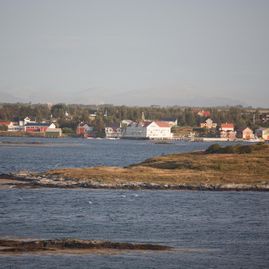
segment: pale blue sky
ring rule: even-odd
[[[269,107],[269,1],[255,0],[188,0],[184,1],[176,0],[72,0],[0,0],[0,101],[64,102],[73,103],[108,103],[134,105],[209,105],[240,104]]]

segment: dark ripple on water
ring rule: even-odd
[[[269,218],[268,209],[269,197],[268,193],[244,192],[245,193],[232,192],[136,191],[99,190],[67,190],[55,189],[17,190],[0,190],[0,199],[1,205],[0,237],[40,238],[47,239],[69,237],[83,239],[97,239],[127,242],[142,242],[168,245],[178,248],[206,250],[201,251],[158,253],[123,253],[112,255],[45,255],[0,256],[0,260],[2,268],[33,268],[37,267],[46,268],[89,268],[154,268],[268,268],[269,261],[268,254],[269,232],[268,228]]]
[[[112,255],[34,255],[0,256],[0,268],[191,268],[269,268],[269,213],[268,209],[269,193],[243,192],[245,193],[229,192],[121,191],[113,190],[81,190],[37,189],[27,190],[12,189],[8,190],[0,190],[0,237],[41,238],[48,239],[69,237],[84,239],[99,239],[117,241],[157,243],[182,248],[207,250],[203,252],[152,253],[123,253]],[[0,148],[0,173],[12,172],[21,170],[42,171],[55,168],[106,165],[124,166],[141,161],[156,155],[205,149],[209,143],[198,143],[178,142],[174,144],[154,144],[149,141],[118,141],[71,139],[9,138],[0,138],[0,141],[5,140],[22,143],[37,142],[47,143],[46,146],[18,146],[11,147],[3,145]]]

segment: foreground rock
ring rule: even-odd
[[[110,250],[131,250],[154,251],[163,251],[172,250],[173,248],[168,246],[151,244],[143,244],[125,243],[113,242],[109,241],[85,240],[70,239],[46,240],[12,240],[0,239],[0,253],[16,253],[20,252],[49,251],[78,251],[82,252],[83,251]]]
[[[269,145],[263,144],[256,145],[237,146],[222,148],[213,148],[214,152],[201,152],[178,154],[173,154],[149,159],[141,163],[132,165],[127,167],[101,167],[79,168],[71,168],[52,170],[45,173],[21,173],[9,175],[0,175],[0,187],[20,187],[24,188],[45,187],[72,188],[98,188],[121,189],[188,190],[251,191],[269,191]]]
[[[217,185],[202,183],[198,185],[184,183],[182,184],[162,184],[139,182],[120,183],[112,184],[101,183],[93,181],[82,182],[75,180],[56,179],[55,177],[51,178],[47,177],[41,178],[34,175],[29,175],[29,177],[20,177],[12,175],[0,175],[0,189],[21,188],[58,188],[71,189],[78,188],[101,189],[115,189],[138,190],[182,190],[205,191],[269,191],[269,184],[259,184],[255,185],[247,184],[238,184],[234,183],[228,184],[217,184]]]

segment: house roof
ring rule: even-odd
[[[155,121],[155,122],[159,127],[166,128],[170,127],[169,123],[166,121]]]
[[[250,127],[245,127],[247,128],[243,129],[243,133],[244,132],[248,131],[253,132],[252,129],[248,128]]]
[[[6,126],[10,124],[12,122],[8,121],[0,121],[0,125],[6,125]]]
[[[134,122],[131,120],[125,119],[120,122],[125,123],[129,123],[127,124]]]
[[[232,123],[222,123],[221,126],[221,128],[234,128],[234,124]]]
[[[137,126],[147,127],[153,123],[157,124],[159,127],[164,128],[169,128],[171,127],[168,121],[142,121],[138,123],[133,123],[133,126],[139,127]]]
[[[107,125],[106,128],[109,128],[116,129],[120,128],[120,124],[114,123],[116,124]]]
[[[49,126],[52,124],[48,123],[40,123],[34,122],[36,123],[27,123],[25,124],[26,128],[28,126],[41,126],[46,127],[44,126]]]
[[[208,118],[204,121],[207,122],[212,122],[214,121],[210,118]]]
[[[261,127],[255,130],[258,131],[265,131],[269,130],[269,128]]]
[[[142,121],[142,126],[145,127],[149,126],[153,121],[144,121],[143,123]]]
[[[170,117],[166,118],[162,118],[161,121],[168,121],[173,122],[177,121],[177,118],[172,118],[174,117],[168,118]]]

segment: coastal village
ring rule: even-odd
[[[182,126],[178,126],[178,118],[161,118],[157,120],[153,120],[147,119],[143,111],[139,120],[134,121],[129,119],[122,119],[119,123],[105,124],[101,131],[97,132],[96,127],[90,123],[95,121],[97,112],[89,114],[89,120],[77,122],[77,125],[72,136],[81,137],[89,139],[99,138],[114,139],[139,139],[162,140],[178,140],[201,141],[230,141],[241,140],[257,142],[269,140],[269,128],[261,127],[253,129],[248,126],[244,128],[237,128],[233,122],[224,122],[218,123],[211,119],[211,115],[210,111],[200,110],[195,112],[199,117],[206,119],[200,123],[199,126],[190,127]],[[71,135],[65,132],[66,128],[60,128],[57,118],[51,117],[51,120],[38,121],[28,116],[18,121],[0,121],[0,134],[11,136],[34,136],[56,138]],[[65,116],[67,119],[72,117],[65,110]],[[106,118],[108,114],[106,110],[102,118]],[[269,117],[269,113],[265,117],[265,121]]]
[[[104,269],[176,269],[180,268],[203,269],[269,269],[269,30],[269,0],[252,1],[240,0],[235,1],[133,0],[84,0],[22,1],[0,0],[1,31],[0,72],[0,269],[78,269],[82,268]]]

